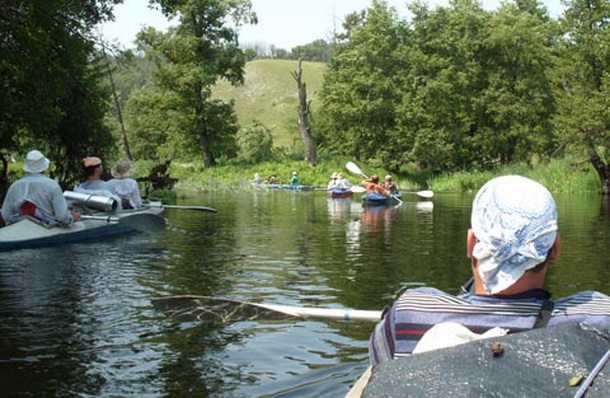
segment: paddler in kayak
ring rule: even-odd
[[[138,184],[136,180],[128,177],[136,170],[136,164],[129,160],[119,160],[111,170],[112,179],[106,183],[112,188],[112,192],[120,198],[123,209],[137,209],[142,207],[142,200]]]
[[[374,329],[369,342],[369,354],[372,365],[411,354],[424,334],[433,326],[450,322],[462,325],[479,334],[495,327],[507,329],[511,333],[571,322],[578,322],[606,327],[610,325],[610,297],[600,292],[584,291],[552,302],[550,293],[542,289],[551,262],[558,258],[560,249],[555,200],[547,189],[535,181],[519,176],[504,176],[490,180],[478,192],[472,205],[471,226],[467,234],[467,254],[470,259],[474,280],[474,291],[457,297],[429,287],[409,289],[396,301]]]
[[[31,216],[47,224],[69,225],[73,221],[81,219],[79,213],[69,210],[61,188],[57,182],[43,175],[50,165],[50,161],[39,150],[33,150],[27,153],[23,169],[26,173],[22,178],[11,185],[4,200],[1,213],[4,220],[9,224],[17,221],[24,216]]]
[[[360,185],[366,188],[366,194],[373,193],[381,195],[388,197],[391,196],[390,192],[385,189],[380,183],[379,185],[379,179],[378,175],[373,175],[367,180],[363,180]]]

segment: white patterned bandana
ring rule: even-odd
[[[549,191],[539,183],[521,176],[502,176],[489,181],[478,191],[473,203],[471,222],[472,229],[478,240],[473,251],[473,256],[479,260],[478,271],[485,289],[491,295],[502,291],[512,285],[527,271],[545,260],[556,239],[557,231],[557,215],[555,202]]]

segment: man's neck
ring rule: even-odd
[[[515,295],[535,289],[543,289],[546,275],[548,267],[545,266],[544,268],[536,272],[530,271],[526,271],[520,279],[506,289],[496,293],[499,295]],[[482,295],[491,295],[485,289],[475,266],[473,268],[473,272],[475,280],[475,294]]]

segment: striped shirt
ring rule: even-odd
[[[462,324],[475,333],[482,333],[494,327],[500,327],[508,329],[510,333],[514,333],[532,329],[539,316],[543,303],[550,298],[550,294],[542,290],[534,290],[513,296],[493,296],[469,294],[454,296],[435,289],[426,287],[408,290],[395,302],[382,320],[375,327],[369,342],[369,356],[373,365],[396,358],[410,355],[425,332],[437,323],[452,322]],[[602,293],[591,291],[584,291],[556,301],[547,326],[551,326],[569,322],[577,322],[605,326],[610,326],[610,297]]]

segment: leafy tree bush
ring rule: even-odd
[[[271,132],[265,126],[258,122],[255,122],[250,125],[242,128],[238,131],[237,137],[237,141],[239,148],[239,158],[247,162],[256,163],[266,160],[270,160],[272,157],[273,139]]]

